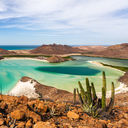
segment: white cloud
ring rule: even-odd
[[[53,30],[63,30],[68,32],[68,30],[76,31],[78,28],[78,31],[87,32],[93,32],[101,34],[107,34],[111,35],[111,33],[119,34],[118,33],[117,31],[125,31],[128,27],[128,18],[124,16],[124,17],[120,16],[124,14],[122,10],[128,9],[128,0],[0,0],[0,21],[8,20],[4,24],[0,25],[0,27],[7,27],[13,27],[25,29],[40,30],[48,29]],[[121,10],[122,14],[118,14]],[[125,14],[126,16],[126,11]]]

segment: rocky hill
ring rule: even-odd
[[[15,52],[6,50],[1,48],[0,49],[0,55],[6,55],[11,54],[15,54]]]
[[[98,46],[93,45],[95,46],[79,46],[75,48],[78,48],[85,51],[86,52],[93,52],[96,51],[94,52],[101,51],[102,51],[106,49],[107,47],[108,46],[104,46],[96,45]]]
[[[78,48],[76,48],[66,45],[50,44],[52,45],[43,45],[30,51],[31,54],[44,54],[48,55],[49,53],[49,55],[54,54],[64,54],[79,53],[84,51]]]
[[[124,44],[113,45],[106,48],[106,49],[99,52],[97,52],[94,54],[100,56],[104,57],[117,58],[128,59],[128,43],[122,43]]]

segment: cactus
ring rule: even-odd
[[[86,84],[87,96],[87,101],[89,105],[90,105],[92,101],[91,88],[90,83],[89,85],[89,80],[90,79],[86,78]]]
[[[74,94],[73,92],[74,96],[74,101],[73,101],[75,105],[76,103],[76,88],[74,88]]]
[[[105,109],[106,105],[106,100],[105,93],[105,89],[106,88],[102,87],[102,109]]]
[[[106,78],[104,70],[102,74],[103,78],[103,88],[105,88],[101,90],[104,90],[104,95],[103,93],[104,97],[103,97],[105,101],[103,101],[104,103],[103,102],[104,106],[105,108],[106,106],[106,90],[107,92],[106,87]]]
[[[94,117],[101,116],[99,117],[105,116],[104,114],[108,115],[109,114],[110,114],[114,105],[114,99],[115,91],[114,84],[112,81],[111,96],[110,102],[106,108],[106,79],[105,72],[102,73],[103,77],[103,82],[102,93],[102,97],[101,99],[97,97],[94,85],[92,82],[90,87],[89,79],[87,77],[86,80],[86,92],[84,89],[81,83],[82,82],[78,82],[80,90],[80,93],[78,88],[77,87],[77,91],[79,98],[83,111],[90,115]]]
[[[91,83],[92,95],[93,100],[96,100],[97,99],[96,92],[94,85],[94,83]]]
[[[109,115],[110,112],[111,114],[112,109],[114,105],[114,100],[115,90],[114,83],[112,81],[111,92],[111,97],[110,102],[107,108],[108,110],[107,109]]]

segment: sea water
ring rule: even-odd
[[[102,71],[106,71],[107,81],[107,90],[111,90],[111,84],[112,80],[117,88],[119,85],[118,78],[124,74],[123,72],[116,69],[111,68],[102,66],[97,66],[99,65],[89,63],[88,61],[94,61],[103,62],[109,64],[115,64],[121,66],[123,65],[128,66],[128,60],[119,60],[93,57],[73,56],[74,59],[77,59],[73,61],[69,61],[61,63],[55,63],[57,64],[39,61],[22,59],[13,60],[1,60],[0,63],[0,90],[4,93],[6,93],[12,89],[21,78],[21,77],[26,76],[30,77],[36,80],[42,84],[54,87],[72,92],[74,88],[78,88],[78,81],[82,81],[81,82],[85,88],[85,78],[88,77],[91,83],[93,81],[97,91],[101,92],[102,82]]]

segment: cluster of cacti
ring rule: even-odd
[[[105,72],[103,72],[103,82],[102,93],[102,97],[100,98],[97,97],[96,92],[94,85],[94,83],[90,83],[88,78],[86,78],[86,92],[84,89],[81,83],[82,82],[78,82],[79,86],[79,89],[77,88],[78,89],[74,89],[74,103],[76,100],[76,90],[77,90],[78,95],[83,111],[90,115],[94,117],[108,115],[111,113],[114,103],[114,95],[115,93],[114,84],[112,81],[111,96],[110,101],[107,105],[106,102],[106,90],[107,92],[106,85],[106,79]]]

